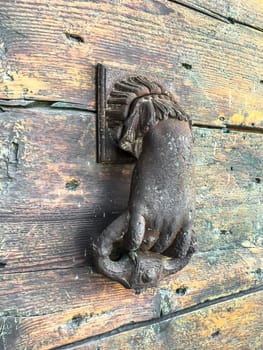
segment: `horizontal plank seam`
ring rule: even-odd
[[[6,105],[0,105],[0,112],[7,113],[13,110],[20,108],[27,110],[40,110],[49,111],[47,110],[54,111],[76,111],[90,113],[96,115],[96,110],[89,108],[86,109],[78,107],[78,105],[74,106],[73,102],[69,107],[66,102],[64,107],[53,107],[53,105],[58,102],[51,101],[29,100],[34,103],[28,105],[18,104],[14,106]],[[237,125],[228,124],[218,125],[209,124],[198,122],[193,121],[193,127],[203,128],[218,129],[227,132],[230,130],[244,132],[263,133],[263,128],[255,126]],[[22,100],[25,101],[27,100]]]
[[[68,110],[87,112],[91,112],[93,113],[97,111],[93,108],[83,108],[82,104],[81,107],[78,104],[70,103],[70,107],[67,102],[56,101],[52,101],[30,100],[26,100],[26,99],[18,101],[16,99],[12,100],[9,99],[8,101],[16,101],[18,102],[14,106],[6,104],[0,104],[0,111],[4,113],[7,112],[20,108],[27,110],[41,109],[46,110],[59,111],[64,110]],[[63,103],[64,105],[63,107],[59,107],[53,106],[57,103]],[[29,104],[24,106],[23,101],[29,102]]]
[[[203,7],[191,5],[179,0],[168,0],[170,1],[184,7],[202,14],[214,19],[230,24],[232,24],[228,18]]]
[[[263,128],[261,127],[255,127],[243,125],[236,125],[232,124],[218,125],[205,124],[197,122],[193,122],[192,126],[200,128],[216,129],[221,130],[226,133],[230,132],[231,130],[234,131],[242,132],[253,133],[262,134],[263,132]]]
[[[260,32],[263,32],[263,28],[257,27],[243,21],[240,21],[235,18],[231,17],[227,17],[212,10],[205,8],[207,7],[202,7],[188,4],[183,1],[177,0],[168,0],[186,8],[187,8],[207,16],[214,19],[219,20],[219,21],[234,25],[234,24],[238,24],[249,28]]]
[[[240,25],[242,25],[254,30],[258,31],[262,33],[263,32],[263,28],[262,28],[255,26],[252,25],[242,21],[236,20],[231,18],[231,20],[232,20],[236,23]]]
[[[162,316],[150,320],[129,324],[124,325],[118,328],[108,332],[98,335],[89,337],[80,341],[75,342],[70,344],[52,348],[49,350],[67,350],[74,349],[74,347],[80,345],[84,345],[89,342],[99,340],[105,339],[105,338],[132,330],[141,328],[146,326],[150,326],[160,322],[160,321],[164,321],[172,319],[179,316],[186,315],[193,312],[200,310],[204,308],[242,297],[248,295],[263,291],[263,285],[259,285],[261,286],[251,288],[247,290],[238,292],[233,294],[229,296],[221,297],[217,299],[213,300],[208,300],[202,303],[186,308],[182,310],[176,311],[167,315]]]

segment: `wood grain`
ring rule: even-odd
[[[184,4],[191,7],[196,10],[204,11],[207,15],[214,16],[218,16],[218,19],[227,20],[231,23],[240,23],[244,25],[250,26],[250,28],[256,30],[263,31],[263,5],[262,1],[254,0],[241,0],[237,1],[233,0],[221,0],[217,1],[201,0],[175,0],[176,3]]]
[[[81,350],[113,350],[118,349],[129,350],[140,349],[149,350],[174,349],[178,350],[193,349],[243,350],[248,349],[258,350],[262,349],[263,335],[262,313],[263,309],[263,292],[259,292],[254,294],[233,300],[231,300],[184,315],[143,327],[111,336],[105,339],[87,342],[86,344],[67,347],[68,349]]]
[[[6,349],[50,349],[113,330],[124,325],[148,320],[212,300],[231,295],[262,285],[262,146],[262,134],[232,132],[227,133],[221,130],[194,128],[197,198],[197,213],[196,228],[200,249],[188,266],[175,277],[171,276],[162,282],[159,288],[148,290],[138,295],[133,291],[125,289],[120,285],[92,272],[90,253],[92,240],[117,215],[125,208],[127,202],[132,165],[105,165],[96,163],[95,114],[81,111],[53,109],[45,107],[23,108],[8,107],[6,112],[1,113],[0,155],[1,171],[0,181],[1,191],[0,196],[1,248],[0,263],[1,269],[0,286],[2,341]]]
[[[16,274],[9,274],[1,276],[0,292],[2,315],[4,319],[8,318],[10,323],[10,332],[3,336],[3,342],[12,333],[16,349],[49,349],[110,331],[122,326],[153,319],[196,305],[202,306],[203,303],[227,296],[235,296],[242,291],[262,285],[262,271],[263,267],[262,250],[242,248],[243,249],[203,253],[198,253],[187,267],[175,276],[171,276],[163,281],[159,288],[152,288],[139,294],[107,279],[91,272],[87,267],[62,270],[54,270]]]
[[[0,260],[3,265],[2,273],[29,271],[50,268],[66,268],[79,265],[90,259],[91,242],[127,205],[130,179],[133,165],[105,165],[96,163],[95,122],[95,115],[86,112],[53,110],[42,108],[30,109],[12,109],[8,112],[2,113],[0,143],[0,211],[1,233]],[[252,133],[224,132],[220,130],[194,128],[197,200],[196,230],[201,251],[246,247],[262,247],[262,158],[263,153],[262,136]]]
[[[0,350],[45,350],[60,347],[71,349],[152,349],[262,349],[263,279],[263,214],[262,176],[263,162],[262,128],[263,124],[263,78],[262,3],[255,0],[220,0],[212,3],[205,0],[147,1],[109,1],[25,0],[9,1],[0,0]],[[140,292],[128,289],[92,271],[91,245],[94,239],[127,205],[132,165],[105,165],[96,163],[96,122],[95,109],[95,69],[98,62],[117,68],[155,73],[170,79],[177,99],[194,120],[197,207],[196,230],[198,238],[199,250],[186,268],[162,281],[159,287]],[[203,126],[216,127],[224,129],[203,128]]]
[[[170,1],[136,1],[102,1],[98,2],[86,1],[78,1],[70,2],[63,0],[52,2],[48,0],[39,1],[18,0],[15,4],[1,0],[0,5],[1,26],[0,31],[0,47],[2,55],[0,66],[1,85],[0,90],[0,99],[35,99],[47,101],[61,101],[83,105],[90,109],[95,109],[95,67],[98,62],[125,69],[150,71],[172,78],[174,82],[174,91],[181,104],[197,123],[224,125],[225,124],[262,127],[263,91],[262,81],[263,77],[263,48],[262,33],[238,24],[225,23]]]

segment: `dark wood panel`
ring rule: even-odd
[[[226,123],[262,127],[263,92],[262,33],[241,25],[222,22],[170,1],[124,1],[77,1],[71,2],[60,0],[55,2],[19,0],[15,4],[1,0],[0,5],[1,26],[0,35],[2,57],[0,67],[1,80],[0,99],[18,99],[29,98],[50,101],[61,101],[80,104],[91,108],[95,108],[95,67],[98,62],[130,70],[144,70],[170,77],[174,80],[174,91],[183,107],[197,121],[201,123],[222,125]]]
[[[0,210],[1,234],[0,259],[2,266],[1,273],[28,271],[50,268],[65,268],[84,263],[89,258],[91,242],[127,205],[132,165],[104,165],[96,163],[95,124],[95,115],[87,112],[53,110],[42,108],[20,110],[13,109],[9,112],[2,113],[0,143]],[[197,199],[197,207],[196,230],[201,251],[224,249],[239,247],[257,247],[262,245],[262,162],[263,148],[261,135],[235,132],[225,133],[220,130],[194,128]]]
[[[87,267],[62,270],[50,270],[38,272],[7,274],[0,277],[0,289],[1,311],[2,317],[9,317],[15,345],[14,349],[49,349],[110,331],[124,325],[131,325],[135,322],[150,320],[192,306],[227,296],[233,296],[241,292],[262,285],[262,271],[263,267],[262,250],[243,248],[242,249],[222,250],[204,253],[197,253],[188,266],[176,275],[163,280],[158,288],[152,288],[137,295],[134,290],[128,290],[120,285],[94,273]],[[8,337],[4,332],[2,338]]]
[[[262,349],[263,333],[262,313],[263,307],[263,293],[259,292],[254,294],[208,307],[201,310],[195,311],[184,316],[180,316],[175,318],[111,336],[101,340],[87,342],[83,345],[67,347],[68,349],[81,350],[113,350],[117,349],[128,350],[137,350],[141,349],[150,350],[159,350],[163,349],[172,350],[198,349],[229,350],[242,350],[249,349],[258,350]]]

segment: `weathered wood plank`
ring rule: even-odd
[[[0,214],[1,230],[0,261],[2,266],[1,273],[28,271],[50,268],[62,268],[75,266],[89,259],[91,242],[127,205],[132,165],[104,165],[96,163],[95,124],[95,116],[90,113],[74,111],[62,111],[36,108],[2,113],[0,143]],[[225,133],[220,130],[194,128],[195,140],[197,207],[196,230],[201,251],[232,248],[244,246],[254,247],[262,246],[262,177],[263,147],[261,135],[235,132]]]
[[[263,31],[263,5],[262,1],[254,0],[241,0],[237,1],[233,0],[220,0],[216,1],[202,0],[170,0],[178,3],[188,5],[194,9],[202,11],[207,14],[213,16],[217,15],[219,19],[220,18],[228,20],[233,23],[237,22],[242,24],[247,25],[256,30]]]
[[[71,102],[95,108],[95,67],[98,62],[111,65],[118,68],[134,70],[147,70],[172,78],[174,82],[174,91],[182,105],[195,121],[204,123],[244,125],[262,127],[263,93],[262,81],[263,77],[263,48],[262,33],[237,24],[224,23],[170,1],[136,1],[102,1],[98,2],[86,1],[77,1],[71,2],[60,0],[55,2],[19,0],[15,4],[1,0],[0,5],[1,26],[0,31],[0,48],[2,55],[0,67],[0,99],[18,99],[29,98],[42,100]]]
[[[60,112],[39,109],[6,113],[2,114],[1,157],[2,172],[1,181],[1,215],[3,238],[1,249],[1,259],[8,262],[5,270],[22,267],[38,268],[37,264],[45,268],[45,264],[68,264],[84,258],[85,250],[90,244],[90,238],[86,233],[87,227],[95,236],[119,212],[126,206],[129,189],[131,166],[114,166],[96,165],[95,158],[94,115],[70,111]],[[250,245],[258,244],[262,222],[260,201],[261,195],[262,146],[260,136],[233,132],[227,135],[219,131],[201,130],[196,129],[196,168],[198,195],[197,229],[200,233],[201,247],[205,250],[217,246],[228,246],[237,241],[239,245],[244,241],[251,239]],[[13,143],[18,147],[17,164],[9,160]],[[41,249],[36,257],[35,251],[36,241],[41,243]],[[27,251],[23,245],[23,241],[27,241]],[[213,222],[207,218],[214,216]]]
[[[96,274],[92,274],[87,267],[67,270],[55,270],[17,274],[9,274],[1,276],[0,291],[2,317],[11,316],[16,325],[14,336],[15,349],[49,349],[110,331],[124,325],[130,325],[135,322],[145,321],[165,315],[199,304],[226,296],[233,295],[251,288],[262,285],[262,273],[263,267],[262,250],[242,248],[243,249],[201,253],[196,254],[188,266],[175,276],[171,276],[163,281],[159,288],[153,288],[138,294],[131,290],[127,290],[120,285]]]
[[[125,332],[100,340],[91,341],[79,346],[70,346],[66,349],[83,350],[113,350],[117,349],[128,350],[159,350],[163,349],[172,350],[198,349],[231,350],[242,350],[249,349],[258,350],[262,349],[263,337],[263,325],[262,321],[263,303],[263,292],[259,292],[254,294],[228,301],[199,310],[174,318]]]
[[[111,209],[104,208],[108,215],[103,216],[102,212],[95,213],[95,219],[89,210],[81,213],[64,211],[57,214],[58,218],[49,219],[45,220],[44,213],[42,218],[30,216],[29,221],[1,223],[1,246],[0,253],[1,273],[35,271],[56,268],[67,268],[88,263],[90,265],[92,242],[113,219],[116,216],[111,214]],[[209,210],[198,210],[195,228],[198,235],[198,244],[200,252],[232,249],[241,247],[256,248],[262,246],[262,207],[257,205],[249,206],[240,206],[239,208],[223,207],[217,209],[213,208]],[[49,218],[53,215],[49,213]]]
[[[109,349],[189,347],[189,339],[200,348],[226,349],[261,348],[262,298],[260,293],[204,308],[208,299],[213,301],[226,296],[232,298],[247,290],[251,292],[263,284],[262,223],[262,190],[263,148],[261,135],[194,128],[196,164],[197,208],[196,228],[200,250],[183,271],[162,281],[160,286],[138,294],[92,272],[90,252],[92,240],[126,206],[132,165],[110,166],[96,164],[95,114],[81,111],[50,109],[53,100],[58,108],[95,109],[95,65],[99,62],[126,69],[150,70],[174,80],[174,90],[180,102],[197,124],[248,126],[259,132],[263,124],[263,75],[262,32],[230,22],[240,21],[256,27],[262,16],[261,5],[257,3],[252,12],[247,3],[228,0],[210,4],[205,0],[184,0],[187,4],[199,6],[232,18],[224,23],[170,1],[73,1],[59,0],[52,3],[48,0],[6,2],[0,0],[0,104],[0,143],[0,348],[6,350],[49,349],[92,337],[126,325],[135,328],[131,323],[151,320],[196,306],[203,309],[185,315],[119,334],[110,338],[87,342],[82,349]]]

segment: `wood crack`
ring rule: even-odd
[[[193,5],[191,5],[179,0],[168,0],[175,3],[179,5],[202,14],[210,17],[211,18],[230,24],[232,24],[230,20],[228,18],[218,14],[208,9]]]
[[[33,111],[35,110],[54,111],[78,111],[88,113],[93,113],[95,116],[97,112],[96,108],[88,108],[84,105],[79,104],[60,101],[47,101],[24,99],[14,99],[6,100],[0,99],[0,112],[7,113],[20,108]],[[194,127],[203,128],[218,129],[222,130],[227,133],[231,130],[234,131],[248,132],[259,133],[263,133],[263,126],[253,125],[254,124],[248,125],[244,124],[240,125],[231,124],[231,119],[229,122],[227,119],[222,121],[222,124],[219,125],[211,123],[203,122],[199,118],[192,115],[192,124]]]
[[[6,112],[13,109],[20,108],[29,109],[38,108],[47,109],[49,108],[54,109],[73,110],[77,110],[85,112],[94,112],[94,109],[90,108],[86,108],[85,105],[83,105],[75,103],[71,103],[60,101],[43,101],[39,100],[21,99],[10,99],[6,100],[2,99],[0,101],[0,109],[2,112]]]
[[[175,3],[179,5],[195,11],[202,14],[225,23],[235,25],[233,24],[238,24],[249,28],[260,32],[263,32],[263,28],[257,27],[259,26],[254,26],[250,24],[243,21],[240,21],[232,17],[228,17],[218,13],[205,7],[201,7],[197,5],[189,4],[179,0],[168,0]]]
[[[52,101],[30,100],[23,99],[19,100],[13,99],[15,100],[0,100],[0,112],[6,113],[15,109],[20,108],[31,110],[38,110],[40,109],[49,111],[60,110],[75,111],[77,110],[81,112],[92,113],[96,114],[96,109],[87,108],[83,105],[72,103],[62,102],[58,101],[56,102]],[[193,121],[192,125],[195,127],[200,128],[219,129],[227,133],[231,130],[233,131],[250,132],[262,134],[263,132],[263,128],[258,126],[236,125],[226,123],[221,125],[216,125],[204,123],[197,121]]]

